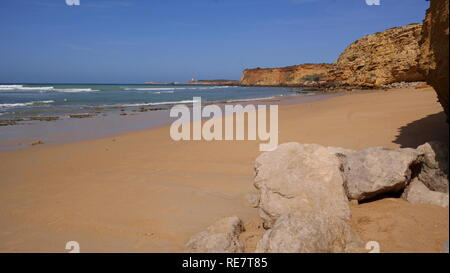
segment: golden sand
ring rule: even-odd
[[[258,141],[188,141],[176,142],[170,139],[168,125],[149,130],[132,132],[112,137],[47,146],[37,145],[24,150],[0,152],[0,251],[63,252],[66,242],[74,240],[80,243],[81,252],[180,252],[188,238],[223,216],[237,215],[250,227],[244,235],[246,240],[254,244],[262,230],[258,229],[257,210],[246,205],[245,195],[253,190],[253,162],[260,152]],[[399,147],[414,147],[430,140],[448,141],[448,129],[443,112],[431,88],[382,91],[356,92],[321,101],[279,107],[279,131],[280,143],[292,141],[358,149],[374,146]],[[351,222],[366,240],[379,240],[383,251],[440,251],[442,242],[448,239],[448,209],[427,205],[414,205],[398,200],[383,200],[353,207],[354,216]]]

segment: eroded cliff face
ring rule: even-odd
[[[426,17],[423,23],[422,33],[422,37],[419,43],[421,51],[418,60],[420,70],[425,77],[427,82],[434,88],[438,96],[439,100],[445,111],[448,118],[448,108],[449,78],[448,79],[449,68],[449,0],[432,0],[429,9],[427,10]]]
[[[280,68],[264,68],[248,69],[244,70],[240,83],[242,85],[272,86],[313,86],[319,84],[334,66],[330,64],[301,64],[303,65],[298,65]]]
[[[419,44],[422,25],[418,24],[406,25],[366,36],[356,41],[346,48],[334,64],[308,64],[279,68],[249,69],[245,70],[240,83],[244,85],[268,85],[289,86],[293,85],[304,86],[320,86],[324,87],[341,86],[354,86],[375,87],[396,82],[412,82],[425,80],[423,74],[419,73],[417,59],[420,51]]]
[[[420,81],[424,80],[423,74],[419,73],[417,60],[420,50],[418,42],[421,36],[421,31],[422,25],[418,24],[408,25],[389,29],[385,31],[366,36],[352,43],[339,57],[335,64],[337,69],[333,73],[335,80],[349,85],[362,86],[379,86],[395,82],[410,81]]]

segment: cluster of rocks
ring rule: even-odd
[[[69,117],[72,118],[76,118],[80,119],[85,118],[90,118],[95,116],[95,114],[91,113],[80,113],[78,114],[70,114]]]
[[[28,117],[17,118],[7,119],[0,119],[0,126],[7,126],[16,125],[20,123],[20,122],[29,121],[55,121],[59,119],[59,117],[57,116],[32,116]]]
[[[60,116],[31,116],[29,117],[20,117],[8,119],[0,119],[0,126],[10,126],[14,125],[23,124],[23,122],[32,121],[55,121],[60,119]],[[92,118],[97,116],[101,114],[106,117],[106,114],[101,112],[101,108],[99,108],[94,112],[70,114],[66,117],[74,119],[79,119]],[[157,107],[139,107],[141,108],[131,110],[131,112],[146,112],[166,110],[169,108]],[[119,115],[123,116],[134,115],[128,112],[124,109],[120,109]]]
[[[253,207],[257,207],[264,224],[265,232],[256,247],[256,252],[291,252],[300,253],[323,252],[365,252],[364,243],[359,236],[346,222],[351,218],[350,202],[367,202],[386,197],[398,197],[413,203],[423,203],[448,207],[448,147],[442,143],[433,142],[423,144],[416,149],[408,148],[393,149],[381,147],[374,147],[358,151],[334,147],[327,147],[315,144],[288,143],[280,145],[275,151],[263,153],[256,159],[254,185],[259,193],[248,198]],[[186,247],[187,252],[242,252],[244,248],[243,244],[239,239],[239,235],[243,230],[241,221],[235,216],[221,220],[206,230],[191,238]]]
[[[150,108],[140,107],[139,110],[132,110],[135,112],[143,112],[154,111],[167,110],[167,108]]]
[[[403,82],[396,82],[388,84],[383,85],[380,87],[387,89],[408,88],[415,88],[420,87],[425,85],[425,82],[417,81],[419,82],[407,82],[401,81]]]
[[[0,120],[0,126],[8,126],[15,125],[17,124],[17,120],[11,119],[8,120],[6,119],[4,120]]]

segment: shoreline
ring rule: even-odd
[[[79,241],[82,252],[182,252],[187,240],[217,220],[235,214],[246,223],[246,233],[242,235],[246,242],[256,242],[262,232],[257,211],[246,203],[247,194],[254,192],[253,179],[254,160],[260,154],[257,141],[186,141],[176,142],[170,139],[167,125],[147,130],[134,131],[114,136],[52,145],[39,145],[29,149],[0,152],[0,163],[0,252],[64,252],[65,242],[73,240]],[[293,142],[310,143],[354,149],[361,149],[374,146],[395,147],[414,147],[431,140],[448,141],[448,126],[445,122],[445,116],[433,90],[429,89],[403,89],[384,91],[357,92],[309,103],[285,105],[279,108],[279,143]],[[384,252],[441,252],[443,241],[448,240],[448,209],[430,205],[413,204],[397,199],[385,199],[352,207],[353,216],[351,224],[365,240],[378,240]],[[247,251],[253,250],[250,243]]]
[[[31,120],[18,124],[6,126],[0,126],[0,151],[16,150],[32,148],[34,143],[43,142],[38,144],[40,146],[46,146],[55,144],[89,140],[93,139],[117,136],[135,131],[148,130],[162,126],[168,126],[174,119],[169,117],[169,108],[165,109],[161,109],[141,111],[132,110],[111,112],[107,114],[106,112],[79,118],[70,117],[60,118],[53,120]],[[218,103],[217,105],[222,106],[226,104],[234,105],[239,104],[243,105],[254,104],[266,105],[270,103],[282,106],[287,105],[308,103],[346,94],[342,93],[325,94],[319,93],[308,95],[277,96],[264,98],[246,99]]]

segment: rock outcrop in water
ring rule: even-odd
[[[421,53],[418,59],[421,71],[424,75],[427,81],[435,90],[438,96],[439,100],[445,111],[448,116],[449,77],[448,79],[449,69],[449,0],[431,0],[430,8],[427,10],[426,17],[423,23],[422,33],[420,43]]]

